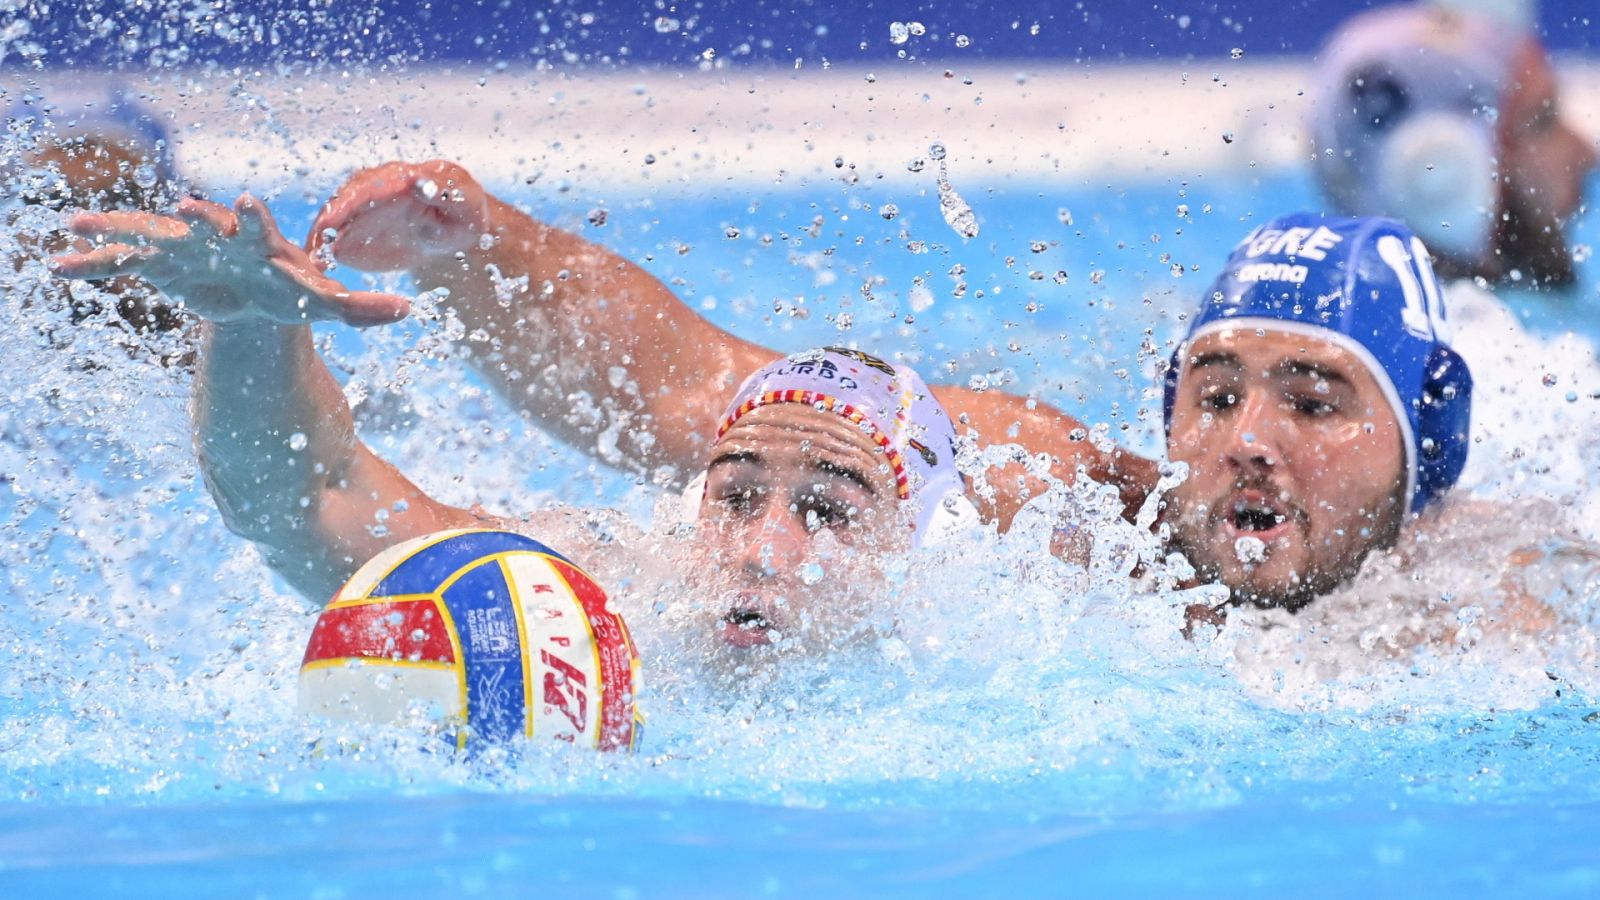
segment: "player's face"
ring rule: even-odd
[[[1247,328],[1207,334],[1189,348],[1177,390],[1168,443],[1169,458],[1189,464],[1189,476],[1168,498],[1172,540],[1204,577],[1227,584],[1238,600],[1295,609],[1352,576],[1369,550],[1393,541],[1405,510],[1402,429],[1374,376],[1350,352],[1327,342],[1288,333]]]
[[[730,647],[826,645],[852,633],[872,611],[871,598],[884,596],[881,563],[889,555],[907,551],[911,533],[899,501],[891,466],[869,433],[842,417],[801,404],[785,403],[761,407],[742,417],[714,448],[699,516],[699,530],[706,548],[704,571],[691,574],[709,600],[720,642]]]
[[[1581,205],[1584,181],[1596,162],[1595,148],[1561,115],[1553,72],[1543,50],[1532,40],[1525,43],[1512,67],[1512,81],[1502,101],[1499,120],[1502,219],[1497,226],[1496,243],[1502,270],[1520,269],[1529,278],[1565,283],[1574,279],[1572,262],[1562,230]]]

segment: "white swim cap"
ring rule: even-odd
[[[965,495],[965,484],[955,464],[955,430],[953,422],[921,377],[907,366],[891,364],[860,351],[842,348],[820,348],[782,358],[757,370],[742,384],[721,421],[716,436],[719,443],[739,419],[758,407],[779,403],[803,403],[867,427],[892,468],[900,500],[912,503],[913,546],[923,546],[931,536],[943,537],[953,525],[943,520],[976,521],[977,515]],[[689,487],[697,503],[703,481],[698,479]]]

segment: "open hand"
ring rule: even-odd
[[[406,298],[376,292],[352,291],[324,275],[306,252],[284,238],[264,205],[246,193],[230,208],[206,201],[185,199],[172,217],[136,212],[82,213],[69,219],[70,231],[95,243],[93,249],[57,256],[52,261],[58,276],[96,280],[138,274],[199,316],[217,322],[264,321],[279,324],[298,324],[331,319],[358,326],[382,324],[404,318],[410,310]]]
[[[336,192],[316,218],[305,246],[317,259],[328,257],[355,268],[368,271],[405,271],[474,247],[489,225],[489,196],[480,184],[458,164],[437,160],[421,163],[395,162],[357,172]]]

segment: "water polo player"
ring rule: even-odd
[[[1388,215],[1406,220],[1441,258],[1442,272],[1501,280],[1516,273],[1537,283],[1568,283],[1575,275],[1562,228],[1580,207],[1585,178],[1595,165],[1595,150],[1561,112],[1550,63],[1536,36],[1493,12],[1452,11],[1416,2],[1359,13],[1337,31],[1319,56],[1310,122],[1315,175],[1335,210],[1350,215]]]
[[[1188,465],[1188,476],[1167,498],[1172,544],[1194,564],[1202,578],[1228,584],[1236,601],[1296,609],[1351,577],[1371,550],[1392,544],[1410,515],[1421,512],[1456,482],[1467,456],[1472,381],[1465,364],[1449,345],[1443,296],[1423,245],[1407,228],[1394,220],[1296,215],[1273,220],[1251,232],[1233,253],[1191,320],[1189,334],[1172,358],[1165,385],[1164,407],[1169,458]]]
[[[37,219],[23,220],[18,213],[21,208],[42,207],[57,211],[69,209],[157,209],[174,201],[184,191],[173,160],[171,138],[152,110],[126,92],[111,92],[81,103],[56,104],[31,92],[17,92],[5,111],[7,153],[0,167],[5,193],[21,203],[10,218],[23,249],[40,257],[67,249],[67,237]],[[145,347],[170,362],[188,357],[189,343],[175,334],[181,330],[182,316],[158,298],[149,286],[130,279],[108,282],[102,290],[114,297],[116,317],[111,324],[133,332]],[[43,329],[55,331],[48,322],[50,310],[65,307],[65,319],[75,326],[96,317],[100,305],[89,298],[72,298],[46,280],[18,280],[10,292],[14,299],[37,307]],[[63,342],[67,335],[53,332],[52,343]]]
[[[698,499],[698,516],[710,565],[696,574],[701,595],[720,599],[710,607],[729,646],[770,644],[776,637],[832,641],[872,615],[883,590],[882,562],[976,518],[955,463],[955,427],[916,372],[855,351],[831,348],[780,358],[746,378],[721,419],[703,480],[690,484],[688,499]],[[824,576],[831,584],[819,601],[816,585]],[[799,627],[820,620],[835,623],[819,629]]]
[[[642,269],[598,245],[536,220],[491,195],[462,167],[451,162],[392,163],[358,172],[327,202],[307,239],[314,256],[370,271],[405,271],[424,289],[448,288],[449,302],[468,326],[488,338],[463,344],[468,359],[506,401],[578,447],[607,446],[605,462],[645,475],[658,483],[683,483],[702,469],[714,432],[702,427],[725,407],[743,375],[768,363],[776,352],[729,334],[687,309],[666,286]],[[1082,475],[1117,486],[1130,517],[1157,478],[1152,462],[1117,448],[1103,449],[1087,439],[1079,421],[1042,403],[994,391],[935,385],[931,394],[946,408],[961,411],[961,427],[995,443],[1016,443],[1047,455],[1053,478],[1070,483]],[[1022,505],[1046,487],[1014,456],[987,469],[987,490],[972,498],[985,517],[1005,528]],[[594,398],[598,416],[573,416],[569,398],[578,392]]]
[[[1389,545],[1407,522],[1455,482],[1464,457],[1471,380],[1442,331],[1444,301],[1423,247],[1404,226],[1388,220],[1298,216],[1266,224],[1240,247],[1194,320],[1191,348],[1176,356],[1168,384],[1169,457],[1190,467],[1190,478],[1166,498],[1162,521],[1201,574],[1229,586],[1237,601],[1296,608],[1353,574],[1372,549]],[[690,311],[659,282],[596,245],[536,222],[488,196],[465,171],[450,163],[393,164],[357,174],[323,210],[312,243],[361,268],[409,270],[427,287],[447,286],[469,328],[482,326],[494,339],[472,359],[514,402],[548,421],[560,392],[591,391],[646,439],[616,444],[632,466],[694,468],[704,457],[699,445],[685,439],[709,409],[728,403],[735,367],[768,359],[770,352],[726,334]],[[1125,451],[1103,452],[1072,438],[1078,422],[1039,403],[995,392],[933,387],[932,391],[980,441],[1015,444],[1050,459],[1052,474],[1069,480],[1083,475],[1117,485],[1131,511],[1156,487],[1156,466]],[[1037,486],[1014,472],[990,472],[1001,499],[982,508],[1003,527]],[[517,303],[500,304],[494,285],[525,276],[537,287]],[[618,360],[626,360],[627,379],[609,377]]]
[[[395,543],[453,528],[496,527],[534,531],[607,578],[607,567],[637,575],[633,561],[616,559],[617,545],[564,523],[562,510],[546,511],[519,522],[504,522],[430,498],[358,439],[345,397],[313,349],[309,321],[333,319],[360,326],[391,321],[407,314],[407,301],[391,295],[348,291],[322,274],[305,251],[284,240],[261,203],[243,197],[233,210],[200,201],[185,201],[174,218],[134,213],[82,214],[73,220],[77,234],[110,244],[56,261],[64,277],[103,278],[138,272],[207,321],[197,373],[195,427],[203,474],[229,527],[259,545],[273,567],[312,601],[323,602],[364,562]],[[907,551],[961,518],[975,518],[955,465],[955,426],[916,373],[856,351],[828,349],[773,361],[747,378],[720,418],[708,415],[699,427],[713,438],[700,492],[691,582],[724,646],[738,649],[765,645],[827,647],[852,631],[883,600],[881,560]]]

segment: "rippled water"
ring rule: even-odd
[[[0,373],[1,573],[8,596],[0,622],[0,884],[26,896],[89,885],[144,894],[314,894],[551,888],[571,894],[783,894],[1112,889],[1339,893],[1356,882],[1403,892],[1498,889],[1587,894],[1600,882],[1600,854],[1578,839],[1600,824],[1600,715],[1595,696],[1589,582],[1544,570],[1543,594],[1570,594],[1559,627],[1520,645],[1462,639],[1438,649],[1411,650],[1399,632],[1461,622],[1465,598],[1500,558],[1563,517],[1579,538],[1597,538],[1595,355],[1587,339],[1550,336],[1557,313],[1526,299],[1527,347],[1478,376],[1489,406],[1466,482],[1473,497],[1515,507],[1484,519],[1463,514],[1411,571],[1372,567],[1354,587],[1295,621],[1245,617],[1191,644],[1175,631],[1185,595],[1131,589],[1123,575],[1150,538],[1102,513],[1096,530],[1110,547],[1087,572],[1042,554],[1047,530],[1026,522],[1004,538],[979,534],[918,562],[885,588],[901,642],[842,651],[751,684],[697,678],[697,646],[660,609],[685,597],[627,597],[651,688],[646,746],[630,759],[536,746],[461,761],[406,735],[359,733],[361,751],[317,756],[305,748],[323,729],[294,715],[294,675],[316,611],[271,577],[253,550],[227,533],[196,479],[187,426],[187,375],[127,349],[108,322],[66,327],[56,298],[4,305],[12,352]],[[1209,197],[1160,185],[1114,190],[960,186],[982,235],[966,243],[951,231],[938,182],[920,191],[851,187],[611,202],[600,226],[584,196],[540,212],[641,259],[705,314],[785,350],[840,339],[913,358],[934,379],[1036,392],[1142,451],[1160,446],[1153,365],[1168,354],[1179,314],[1251,218],[1309,202],[1298,180],[1224,184]],[[657,497],[524,426],[448,357],[467,331],[443,317],[370,332],[325,331],[324,347],[374,446],[442,500],[514,513],[556,502],[619,507],[648,528]],[[1173,234],[1178,202],[1211,217]],[[305,225],[311,210],[280,200],[280,219]],[[1600,298],[1589,284],[1570,304],[1589,310]],[[42,276],[30,269],[10,289],[13,300]]]

